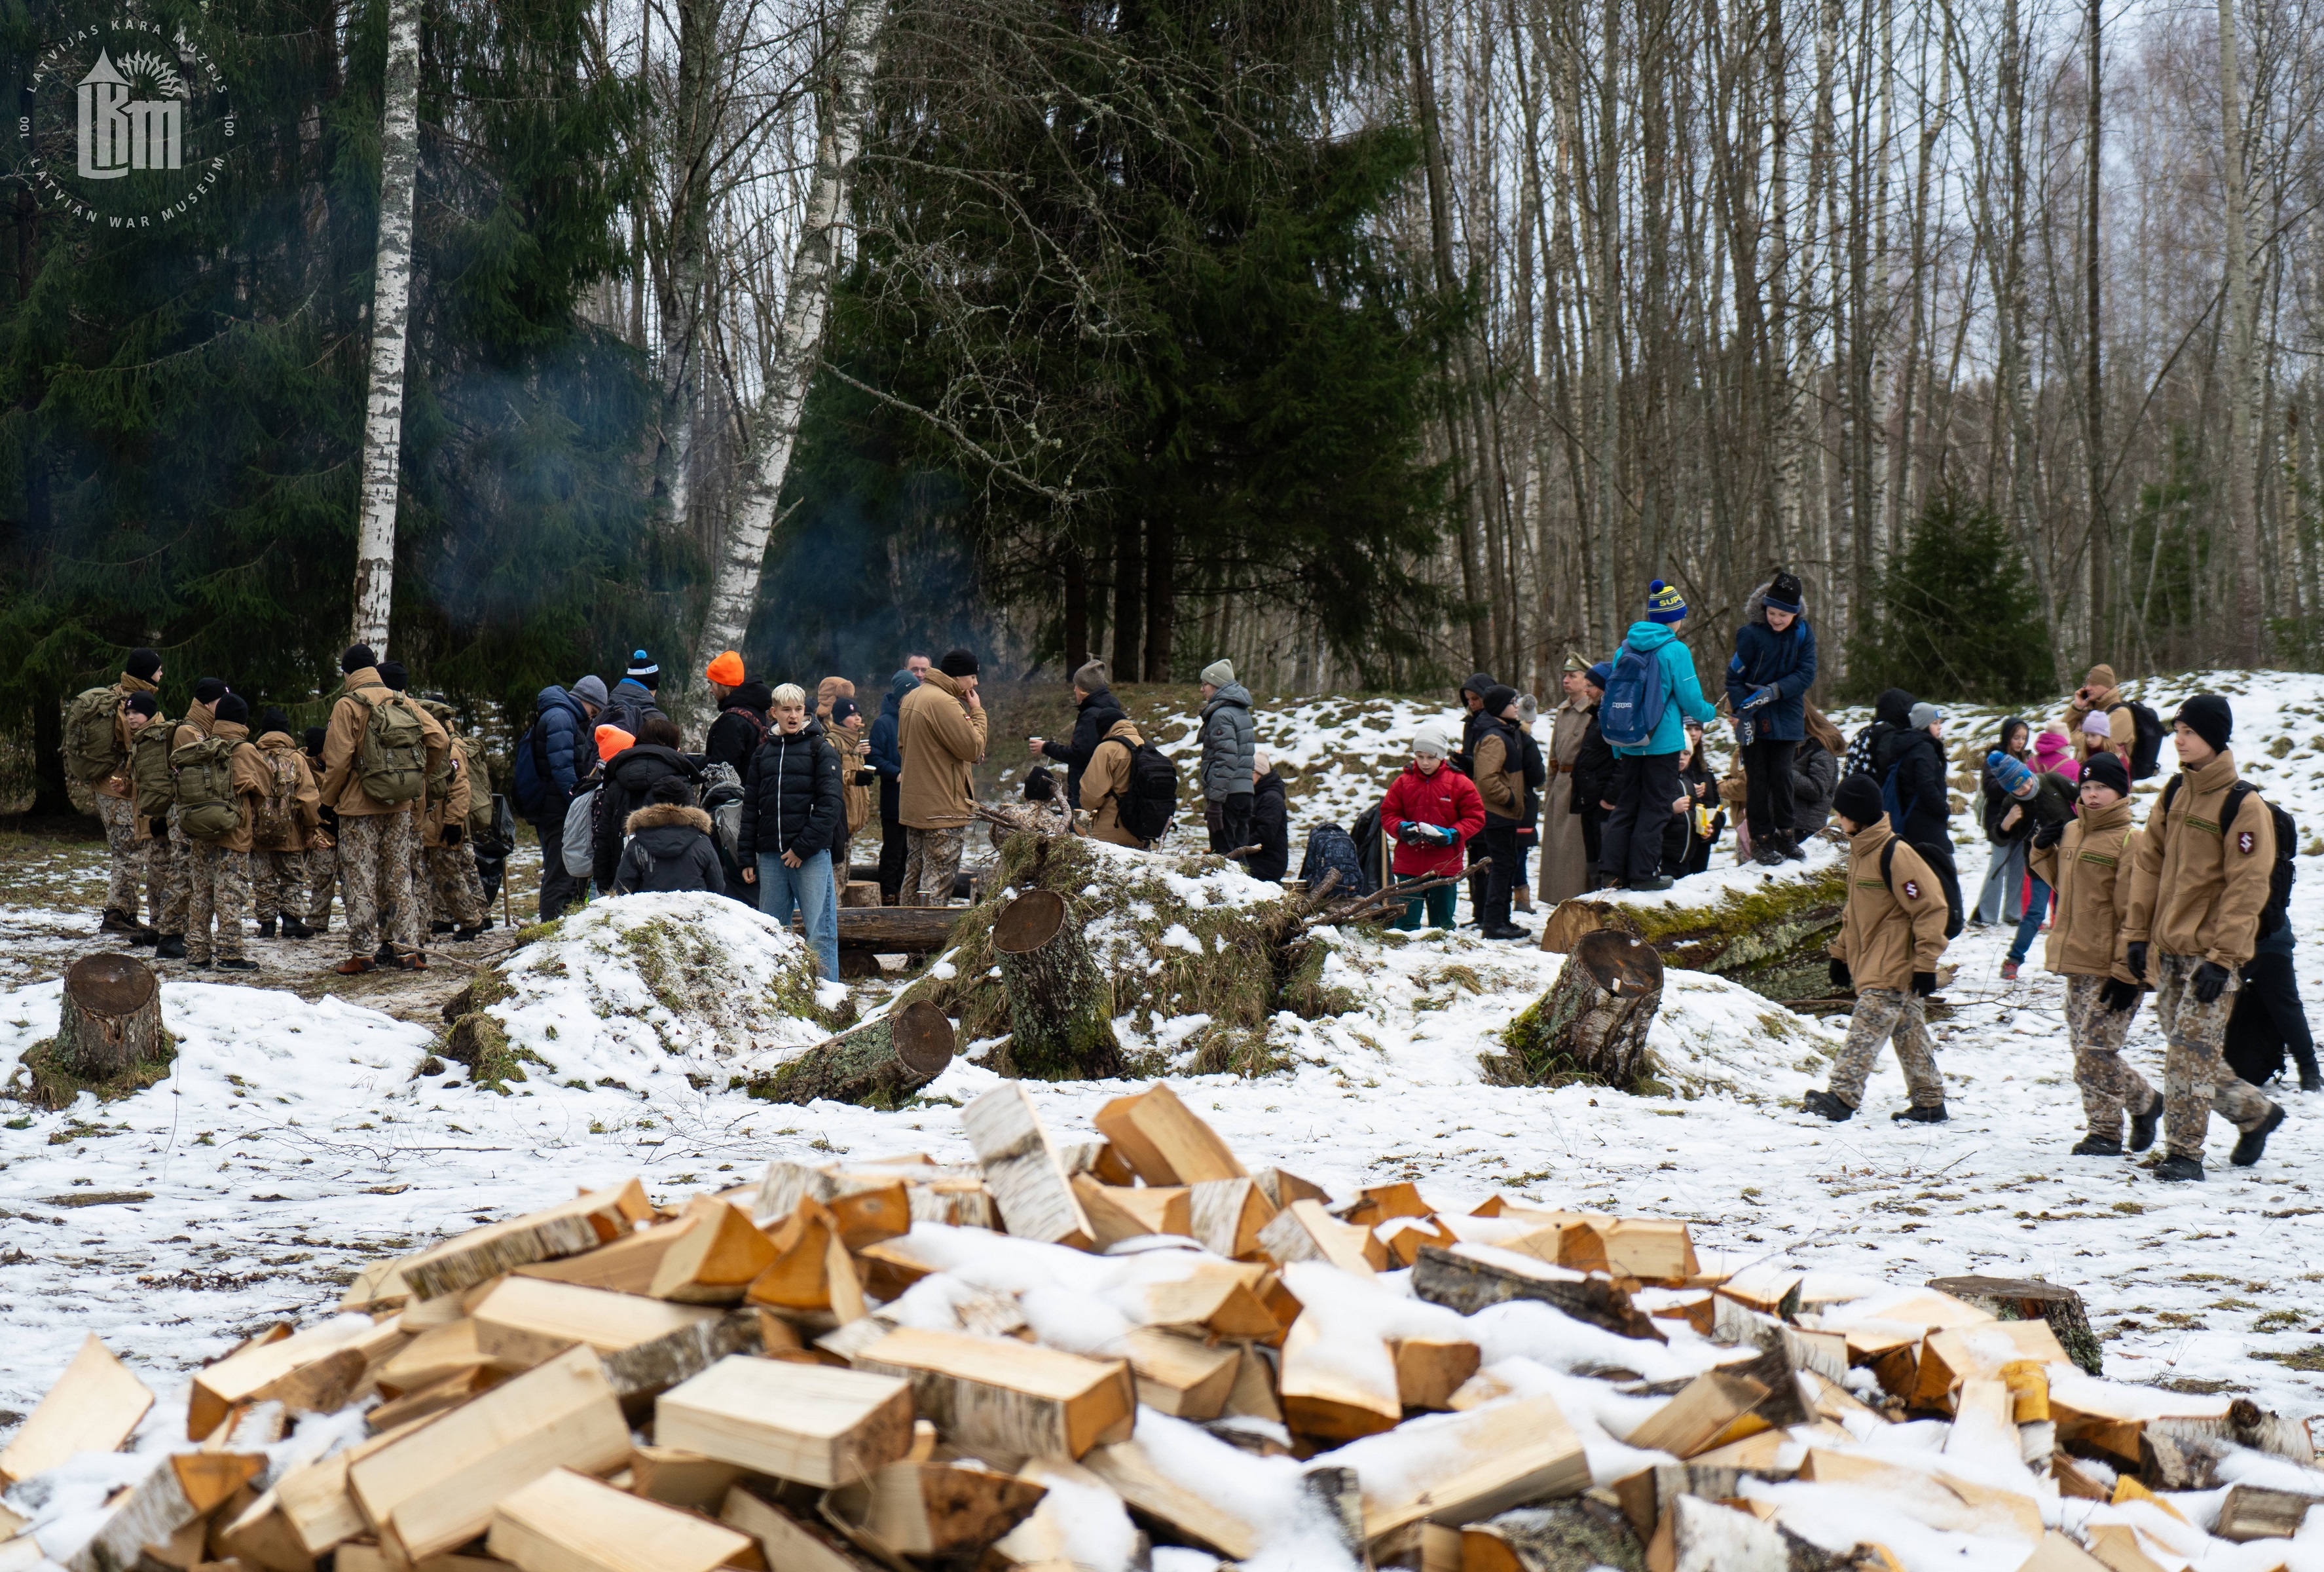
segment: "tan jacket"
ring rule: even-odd
[[[1914,972],[1933,972],[1945,948],[1948,904],[1943,888],[1912,846],[1894,837],[1884,817],[1861,829],[1849,842],[1849,891],[1840,931],[1829,952],[1849,964],[1857,989],[1880,988],[1909,992]],[[1882,872],[1882,847],[1893,839],[1896,842],[1886,881]]]
[[[1489,815],[1506,820],[1523,820],[1525,814],[1525,783],[1522,755],[1512,752],[1498,728],[1483,732],[1477,744],[1471,764],[1471,777]]]
[[[1127,717],[1113,723],[1084,766],[1081,785],[1081,806],[1093,816],[1087,833],[1091,838],[1125,846],[1142,847],[1146,845],[1120,824],[1121,800],[1130,782],[1131,750],[1143,744],[1142,734]],[[1126,746],[1104,745],[1118,741]]]
[[[2166,818],[2159,800],[2136,843],[2124,938],[2126,942],[2148,942],[2162,954],[2199,957],[2233,970],[2254,955],[2258,918],[2269,897],[2275,852],[2273,817],[2258,792],[2247,795],[2233,825],[2220,824],[2227,792],[2238,778],[2233,754],[2225,749],[2200,769],[2182,772]]]
[[[230,780],[240,811],[240,826],[234,834],[214,844],[230,851],[246,853],[253,849],[253,827],[255,800],[272,793],[274,786],[272,772],[263,761],[260,746],[235,747],[230,760]],[[210,735],[219,738],[248,740],[248,727],[235,723],[213,723]]]
[[[441,796],[428,792],[420,821],[422,845],[432,848],[443,846],[442,835],[445,825],[464,825],[474,801],[471,771],[468,766],[469,744],[466,738],[451,738],[448,752],[453,763],[448,787]]]
[[[345,693],[335,704],[327,726],[323,754],[326,772],[320,796],[342,818],[375,816],[393,812],[420,812],[426,795],[396,808],[376,802],[363,791],[356,772],[356,762],[363,733],[369,719],[370,701],[392,696],[374,668],[366,667],[347,674],[344,680]],[[441,762],[450,738],[434,717],[419,710],[426,738],[426,768],[432,769]]]
[[[899,791],[899,818],[907,828],[925,829],[956,828],[969,823],[973,799],[973,768],[983,756],[987,735],[987,716],[981,707],[971,709],[957,681],[933,667],[919,686],[905,696],[899,707],[898,744],[902,763]]]
[[[295,766],[290,805],[295,837],[290,846],[263,848],[273,851],[303,851],[318,844],[320,794],[300,743],[283,732],[269,732],[256,738],[265,785],[258,795],[263,798],[275,796],[279,784],[277,763],[287,757]],[[237,772],[244,754],[236,754]]]
[[[2091,674],[2100,681],[2091,703],[2085,705],[2078,698],[2070,698],[2064,711],[2064,725],[2069,736],[2080,744],[2081,722],[2092,712],[2102,712],[2107,716],[2110,732],[2107,746],[2127,763],[2135,740],[2135,720],[2113,681],[2111,668],[2102,665],[2093,668]]]
[[[848,838],[861,831],[872,815],[872,787],[856,783],[856,777],[868,767],[868,739],[862,732],[825,724],[825,736],[838,754],[841,762],[843,802],[844,807],[845,835]]]
[[[134,786],[128,776],[127,754],[134,735],[127,725],[126,702],[131,696],[138,692],[156,693],[156,685],[124,672],[114,686],[116,698],[116,709],[115,720],[115,744],[124,755],[121,766],[97,786],[97,790],[103,794],[117,798],[130,798],[134,793]],[[164,718],[157,713],[149,725]]]
[[[172,750],[206,739],[215,734],[214,706],[195,702],[190,704],[187,715],[177,723],[171,744]]]
[[[2116,977],[2125,982],[2135,981],[2126,964],[2123,923],[2130,886],[2126,877],[2136,832],[2132,823],[2134,804],[2126,799],[2104,809],[2081,808],[2081,818],[2068,826],[2056,846],[2030,848],[2028,863],[2034,875],[2057,891],[2058,902],[2045,950],[2045,968],[2057,974]]]

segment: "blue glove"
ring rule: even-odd
[[[1411,846],[1421,844],[1419,831],[1421,828],[1413,821],[1398,821],[1396,827],[1397,837],[1403,845]]]
[[[1753,696],[1745,701],[1743,707],[1747,709],[1760,707],[1774,701],[1778,696],[1778,690],[1773,684],[1756,688]]]
[[[1449,846],[1454,840],[1453,831],[1446,827],[1424,825],[1420,827],[1428,841],[1432,844]]]

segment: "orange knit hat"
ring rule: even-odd
[[[636,738],[633,735],[608,723],[595,727],[595,735],[601,762],[609,761],[617,754],[636,744]]]
[[[739,687],[745,680],[745,667],[738,652],[726,651],[716,656],[706,668],[706,676],[710,682],[725,687]]]

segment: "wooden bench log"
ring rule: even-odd
[[[749,1095],[763,1101],[803,1105],[822,1099],[891,1108],[951,1066],[956,1043],[953,1026],[938,1007],[916,1000],[807,1049],[800,1056],[749,1082]]]

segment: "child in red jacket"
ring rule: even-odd
[[[1413,762],[1391,782],[1380,808],[1382,833],[1394,840],[1391,871],[1399,881],[1459,875],[1465,866],[1465,845],[1485,828],[1485,806],[1474,784],[1457,770],[1447,767],[1448,742],[1441,727],[1427,722],[1416,729],[1412,744]],[[1406,931],[1419,929],[1424,909],[1431,927],[1454,929],[1459,884],[1447,883],[1407,898],[1403,916],[1391,926]]]

